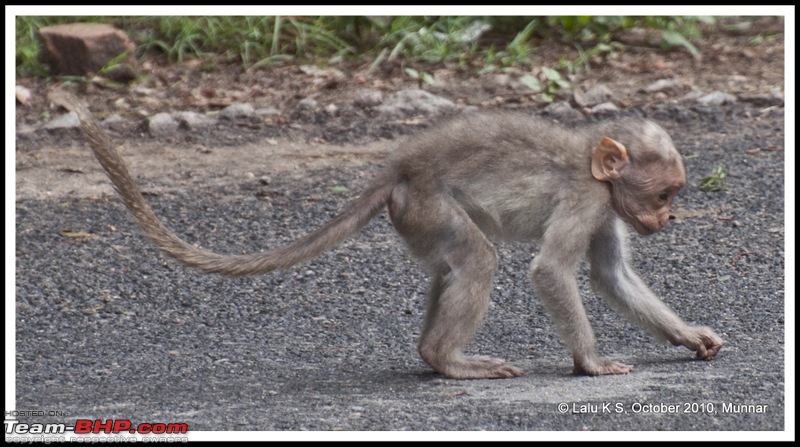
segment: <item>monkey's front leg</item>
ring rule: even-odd
[[[674,345],[682,345],[695,352],[698,358],[709,360],[714,357],[723,345],[722,339],[709,328],[701,326],[693,326],[686,323],[656,297],[627,263],[627,246],[622,223],[615,220],[602,229],[599,235],[592,240],[589,252],[591,264],[591,278],[594,289],[605,297],[614,308],[625,315],[632,321],[658,337],[669,341]]]
[[[534,263],[532,270],[532,277],[538,294],[542,299],[562,338],[573,355],[574,363],[573,373],[587,375],[626,374],[633,370],[633,366],[614,361],[604,360],[597,355],[595,347],[595,339],[580,296],[576,280],[572,274],[572,269],[562,265],[554,264],[539,255]]]
[[[604,360],[597,355],[595,347],[595,339],[580,296],[575,276],[579,262],[585,252],[589,237],[569,232],[574,229],[585,227],[570,221],[581,217],[569,216],[564,218],[563,225],[550,227],[544,236],[541,250],[533,262],[531,274],[537,291],[574,359],[574,373],[587,375],[626,374],[633,370],[633,366],[614,361]]]

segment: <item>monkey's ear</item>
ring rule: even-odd
[[[594,178],[601,181],[614,181],[619,179],[620,175],[619,171],[629,163],[629,160],[626,148],[620,143],[610,138],[604,136],[601,140],[597,147],[593,150],[591,171]]]

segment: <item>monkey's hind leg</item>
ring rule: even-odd
[[[400,186],[393,193],[389,208],[393,223],[415,254],[424,260],[433,277],[428,299],[428,307],[419,344],[419,352],[425,362],[438,372],[451,378],[464,379],[509,378],[524,375],[523,370],[508,364],[502,359],[480,356],[466,356],[462,349],[472,340],[488,309],[492,281],[497,265],[497,255],[493,246],[452,197],[444,194],[427,195],[423,192],[409,193],[406,186]]]

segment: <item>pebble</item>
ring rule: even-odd
[[[584,93],[577,89],[573,94],[573,98],[577,104],[583,107],[589,107],[608,102],[614,97],[614,93],[604,84],[597,84]]]
[[[148,118],[148,128],[152,135],[164,135],[171,134],[177,131],[180,123],[172,117],[171,113],[160,112]]]
[[[696,101],[700,104],[708,106],[717,106],[736,102],[736,97],[730,94],[723,92],[717,91],[708,94],[697,99]]]
[[[609,112],[618,111],[619,109],[614,103],[610,102],[605,102],[595,106],[591,108],[591,112],[594,113]]]
[[[74,112],[69,112],[55,118],[47,123],[43,127],[46,129],[55,129],[72,128],[76,128],[80,126],[79,120],[77,116]]]
[[[649,93],[666,92],[671,92],[677,90],[681,86],[680,82],[674,79],[660,79],[650,84],[643,89],[642,90]]]
[[[227,119],[233,119],[246,116],[249,116],[255,113],[255,109],[253,105],[249,103],[237,103],[229,105],[220,111],[220,117]]]
[[[379,106],[383,101],[383,94],[381,91],[373,89],[360,89],[355,92],[353,104],[359,107],[365,108]]]
[[[203,114],[191,111],[180,111],[172,114],[173,118],[179,122],[181,126],[191,129],[196,129],[206,127],[212,125],[216,120]]]
[[[429,115],[435,115],[456,109],[456,105],[450,100],[420,89],[409,89],[399,91],[392,95],[380,106],[376,108],[382,113],[390,115],[401,115],[405,113],[423,113]]]

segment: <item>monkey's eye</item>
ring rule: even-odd
[[[668,199],[668,195],[667,193],[663,193],[658,196],[658,200],[661,202],[666,202]]]

